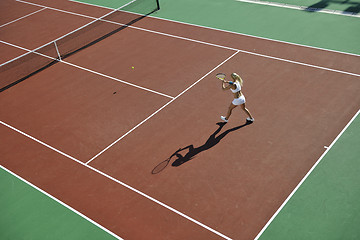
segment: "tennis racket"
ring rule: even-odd
[[[226,76],[224,73],[218,73],[217,75],[216,73],[216,78],[217,78],[222,81],[224,81]]]

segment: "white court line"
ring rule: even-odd
[[[93,3],[89,3],[75,0],[68,0],[68,1],[81,4],[93,6],[97,7],[111,10],[114,9],[114,8],[103,6]]]
[[[0,168],[17,178],[19,179],[33,188],[37,190],[48,197],[65,207],[71,211],[75,213],[81,217],[85,219],[104,231],[116,238],[120,240],[124,240],[123,239],[106,228],[96,222],[78,211],[68,205],[50,194],[21,177],[8,169],[1,165],[0,164]]]
[[[42,11],[48,8],[44,6],[43,7],[43,8],[29,14],[23,16],[14,20],[9,22],[2,25],[0,25],[0,29],[1,28],[8,25],[18,21],[25,18],[37,13]]]
[[[162,110],[164,108],[170,104],[182,95],[199,82],[214,71],[215,70],[229,60],[236,55],[239,51],[237,51],[221,63],[206,74],[201,78],[194,83],[183,91],[170,101],[141,122],[126,133],[122,136],[116,140],[88,161],[87,160],[86,164],[92,163],[91,162],[106,151],[130,133],[136,129],[151,118],[156,114]]]
[[[299,62],[271,56],[243,50],[224,46],[210,43],[202,41],[192,39],[178,36],[170,34],[159,32],[142,28],[131,26],[127,27],[131,28],[152,33],[170,37],[184,40],[198,43],[202,44],[221,48],[236,51],[240,51],[240,52],[248,54],[262,57],[276,60],[291,63],[300,65],[319,69],[329,71],[335,72],[348,75],[360,77],[360,74],[353,73],[334,69],[318,66],[316,65]],[[123,26],[125,25],[123,24],[106,20],[102,19],[99,20]],[[72,12],[64,11],[62,11],[69,14],[73,14]],[[15,0],[25,3],[28,3],[25,1],[19,0]],[[36,4],[38,6],[42,6],[44,5],[40,5]],[[92,19],[94,18],[92,17],[88,17]],[[43,45],[44,46],[48,44],[50,43]],[[38,49],[41,48],[40,46]],[[52,9],[55,10],[57,9]]]
[[[4,122],[0,120],[0,124],[1,124],[23,135],[31,139],[31,140],[35,141],[52,150],[70,159],[75,161],[80,162],[80,161],[73,157],[51,146],[29,135]]]
[[[168,98],[173,99],[174,97],[168,95],[160,92],[143,87],[129,82],[124,81],[114,77],[89,69],[77,65],[66,61],[57,59],[37,52],[34,52],[34,50],[30,50],[4,41],[0,40],[0,42],[23,50],[28,51],[28,53],[26,53],[20,56],[5,63],[0,65],[0,67],[21,57],[30,53],[32,53],[60,62],[79,69],[98,75],[109,79],[114,80],[133,87],[150,92],[163,96]],[[55,46],[57,48],[56,43]]]
[[[347,12],[336,10],[325,9],[315,8],[311,8],[304,6],[293,5],[284,3],[271,2],[258,0],[234,0],[238,2],[243,2],[253,4],[264,5],[276,7],[292,9],[304,11],[313,12],[315,11],[316,12],[324,13],[336,15],[348,16],[353,17],[360,17],[360,14],[355,13],[351,12]]]
[[[29,53],[29,50],[19,46],[9,43],[5,42],[1,40],[0,41],[1,43],[17,48],[27,51],[27,52],[12,59],[5,62],[1,64],[0,63],[0,67],[1,67],[11,62],[16,61],[16,60],[21,58],[33,52],[34,51],[30,51]]]
[[[46,7],[47,9],[61,12],[65,13],[69,13],[68,11],[60,9],[55,8],[48,6],[46,6],[34,3],[21,0],[15,0],[15,1],[26,4],[35,6],[40,7]],[[96,20],[94,19],[98,19],[98,18],[85,15],[73,12],[70,13],[73,15],[79,16],[81,17],[90,18]],[[109,10],[114,10],[114,8],[106,8]]]
[[[160,92],[143,87],[129,82],[124,81],[114,77],[89,69],[73,64],[62,60],[59,62],[61,62],[79,69],[93,73],[98,75],[101,76],[117,81],[130,86],[144,90],[150,92],[166,97],[172,99],[174,99],[174,97],[168,95]]]
[[[190,217],[171,207],[140,191],[124,183],[119,180],[114,178],[99,170],[89,165],[88,165],[73,157],[60,151],[53,147],[17,129],[4,122],[0,121],[0,125],[1,124],[15,131],[24,136],[29,138],[34,141],[60,154],[74,161],[107,178],[129,189],[150,200],[175,213],[202,227],[228,240],[232,239],[228,237],[215,230]]]
[[[150,18],[159,19],[165,21],[177,23],[184,25],[194,26],[196,27],[213,30],[223,32],[230,33],[238,35],[250,37],[275,42],[291,45],[303,47],[320,50],[330,52],[338,53],[346,55],[356,56],[360,56],[359,54],[357,54],[345,52],[334,50],[317,47],[306,45],[295,43],[289,42],[273,39],[242,33],[231,31],[221,29],[217,28],[204,26],[195,24],[188,23],[164,18],[152,16],[146,16]],[[69,1],[78,3],[86,5],[93,6],[106,9],[114,9],[112,8],[106,7],[99,5],[88,3],[82,2],[75,0],[67,0]]]
[[[303,183],[313,171],[320,162],[330,150],[337,141],[359,114],[360,110],[358,110],[358,111],[344,128],[338,135],[330,145],[329,147],[326,147],[326,150],[320,157],[312,167],[298,184],[295,188],[286,199],[279,208],[269,220],[255,238],[254,240],[258,240],[271,223],[284,207],[290,199],[295,193]]]

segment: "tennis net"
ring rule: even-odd
[[[87,24],[49,43],[31,51],[27,50],[27,53],[0,65],[0,92],[1,92],[39,72],[79,51],[84,49],[122,30],[138,21],[156,11],[159,10],[159,0],[133,0],[99,18],[95,18]]]

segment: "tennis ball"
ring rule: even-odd
[[[134,69],[134,66],[132,66],[132,69]]]

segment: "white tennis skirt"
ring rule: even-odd
[[[233,105],[240,105],[245,103],[246,101],[244,95],[240,96],[239,98],[235,98],[232,102]]]

